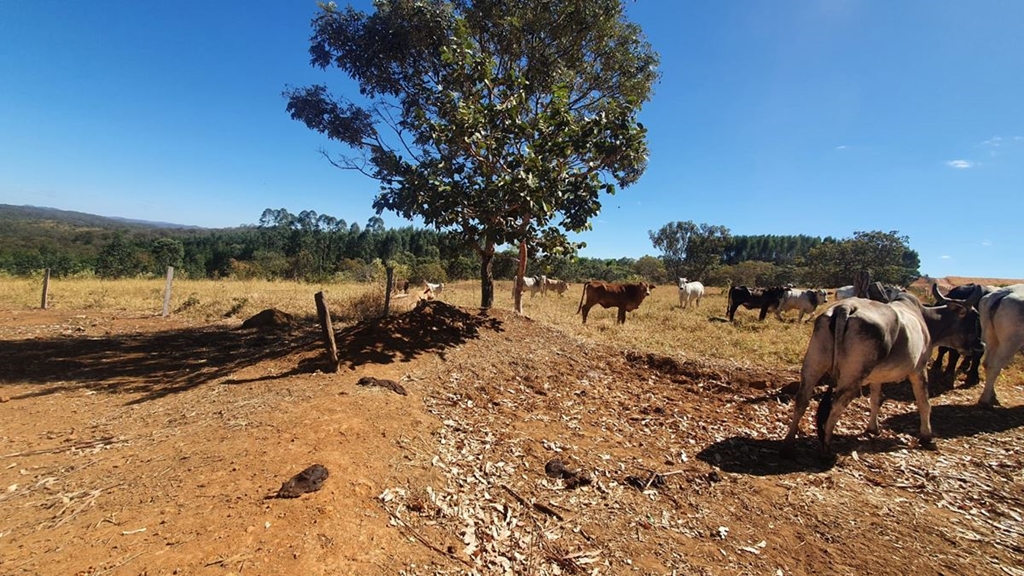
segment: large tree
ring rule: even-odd
[[[482,307],[492,306],[494,296],[491,263],[497,246],[530,243],[532,253],[572,254],[579,246],[569,241],[565,233],[585,231],[601,208],[600,195],[634,183],[645,170],[647,157],[646,131],[636,118],[656,82],[658,58],[638,26],[627,20],[620,0],[571,0],[563,2],[528,0],[376,0],[372,14],[325,3],[313,21],[312,64],[323,69],[335,66],[359,83],[360,99],[332,95],[326,86],[317,85],[286,91],[290,116],[352,150],[346,155],[325,155],[339,168],[359,171],[381,183],[373,205],[378,214],[387,209],[407,218],[418,216],[429,226],[454,232],[477,251],[481,259]]]
[[[863,232],[858,230],[853,237],[837,241],[825,242],[811,250],[807,259],[810,265],[809,276],[814,284],[822,286],[841,286],[853,283],[855,274],[860,271],[870,271],[872,280],[899,285],[907,285],[920,276],[920,259],[918,253],[909,247],[909,237],[902,235],[897,231],[884,232],[878,231]]]
[[[666,270],[672,275],[673,279],[684,276],[691,280],[704,281],[708,272],[719,264],[730,240],[730,233],[727,227],[702,223],[698,225],[691,221],[666,223],[658,232],[649,231],[649,236],[655,248],[661,251]]]

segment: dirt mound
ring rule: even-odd
[[[241,325],[241,329],[262,328],[279,328],[292,326],[293,322],[293,317],[289,314],[276,309],[266,309],[247,319]]]
[[[339,352],[349,371],[331,375],[315,370],[322,352],[315,323],[297,326],[282,340],[219,326],[195,328],[171,319],[118,319],[43,311],[30,328],[22,317],[10,331],[0,315],[2,386],[0,453],[0,574],[224,574],[619,574],[1024,573],[1021,527],[1024,454],[1024,392],[1010,383],[999,390],[1006,407],[984,412],[973,405],[977,391],[956,389],[932,400],[938,452],[913,449],[917,410],[905,389],[887,389],[879,438],[862,437],[867,402],[855,401],[837,429],[835,464],[818,460],[813,436],[800,437],[798,459],[781,461],[777,453],[792,410],[781,393],[797,374],[677,358],[593,343],[505,310],[464,310],[434,299],[390,318],[356,324],[338,331]],[[293,499],[265,499],[311,461],[332,471],[319,490]],[[404,397],[385,387],[356,385],[364,376],[402,386]]]
[[[474,313],[438,300],[421,300],[409,311],[384,318],[363,321],[340,331],[336,336],[337,347],[343,352],[342,362],[353,368],[369,363],[386,364],[397,360],[407,362],[428,353],[443,353],[446,349],[457,346],[480,336],[481,330],[502,331],[502,322],[484,310]]]

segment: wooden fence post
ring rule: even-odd
[[[48,288],[50,276],[50,269],[46,267],[44,274],[42,293],[41,302],[41,308],[45,310],[48,305]]]
[[[391,294],[393,289],[394,279],[394,266],[389,263],[386,266],[386,288],[383,314],[384,318],[389,316],[390,308]]]
[[[315,293],[315,299],[319,321],[321,328],[324,341],[329,357],[331,363],[332,371],[337,372],[339,368],[339,358],[330,315],[325,299],[323,291]]]
[[[169,314],[169,306],[171,297],[172,285],[174,273],[174,267],[168,266],[166,274],[166,281],[163,304],[162,316],[166,318]]]

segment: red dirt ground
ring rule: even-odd
[[[327,374],[315,321],[306,317],[289,330],[240,330],[237,323],[194,325],[178,319],[117,317],[61,311],[0,311],[0,574],[943,574],[1024,574],[1024,390],[1021,382],[999,382],[1000,408],[988,411],[973,406],[979,390],[958,388],[933,397],[936,452],[914,447],[918,419],[908,386],[890,385],[882,412],[883,434],[873,439],[858,435],[866,423],[866,399],[857,400],[841,423],[834,464],[819,459],[814,438],[803,437],[796,460],[780,460],[777,449],[791,411],[788,398],[796,373],[741,370],[601,346],[503,310],[481,313],[433,302],[383,321],[338,330],[343,369]],[[270,498],[286,479],[316,462],[331,472],[321,490],[292,499]],[[555,457],[580,474],[582,486],[545,475],[545,465]],[[355,384],[363,376],[397,380],[409,394]]]

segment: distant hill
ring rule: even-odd
[[[995,286],[999,287],[1017,284],[1024,283],[1024,279],[979,278],[969,277],[950,276],[944,277],[933,277],[923,276],[914,282],[911,286],[926,293],[930,291],[932,281],[938,284],[939,289],[945,292],[953,287],[971,283],[989,286]]]
[[[202,227],[171,223],[151,221],[114,217],[107,217],[91,214],[45,207],[27,206],[20,206],[0,204],[0,223],[21,222],[48,222],[62,224],[72,227],[87,228],[114,229],[132,228],[181,229],[198,230]]]

